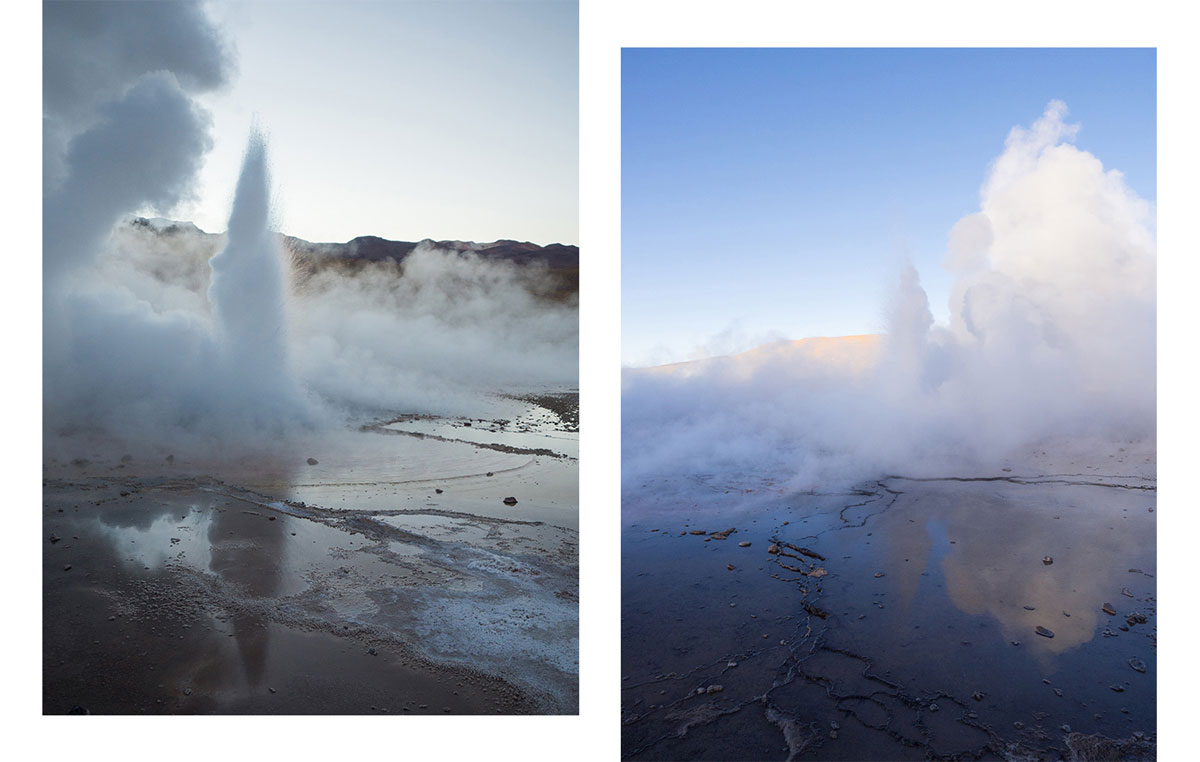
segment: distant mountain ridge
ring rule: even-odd
[[[468,241],[424,239],[416,242],[396,241],[370,235],[360,236],[343,243],[310,242],[297,237],[280,234],[280,240],[285,250],[292,256],[294,265],[302,276],[327,268],[353,273],[372,264],[386,264],[390,262],[400,267],[413,251],[423,244],[439,249],[472,254],[485,261],[504,262],[523,268],[544,267],[548,281],[546,295],[560,299],[578,293],[579,246],[554,243],[546,246],[506,239],[482,243]],[[158,218],[133,217],[129,222],[130,226],[146,228],[162,236],[198,236],[215,243],[225,235],[205,232],[192,223]]]

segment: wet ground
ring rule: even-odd
[[[634,759],[892,760],[923,759],[1154,759],[1156,728],[1155,470],[1153,448],[1125,444],[1082,456],[1030,452],[994,473],[883,477],[834,494],[786,494],[765,477],[735,482],[702,476],[664,478],[626,486],[623,501],[622,648],[623,757]]]
[[[546,408],[509,400],[510,418],[423,418],[412,430],[432,436],[387,436],[379,429],[404,426],[382,418],[266,456],[222,460],[177,452],[122,451],[82,441],[56,449],[44,465],[43,711],[47,713],[282,713],[286,714],[409,713],[574,713],[578,711],[577,435]],[[459,430],[484,432],[484,438],[458,437]]]

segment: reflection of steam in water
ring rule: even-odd
[[[1020,642],[1041,657],[1061,654],[1094,639],[1104,614],[1099,609],[1110,600],[1123,615],[1136,604],[1119,594],[1122,587],[1130,584],[1127,568],[1153,566],[1154,522],[1124,520],[1130,508],[1143,514],[1154,497],[1118,489],[1028,485],[980,490],[934,486],[921,494],[919,506],[924,518],[910,522],[911,511],[899,510],[880,516],[876,535],[886,538],[885,556],[900,603],[907,612],[917,600],[922,573],[940,571],[944,576],[948,600],[965,615],[988,615],[999,623],[1005,640]],[[1039,637],[1034,632],[1039,625],[1053,631],[1054,638]],[[1048,565],[1041,560],[1048,555],[1053,561]]]
[[[283,557],[284,535],[282,523],[252,512],[245,512],[236,504],[214,513],[209,532],[211,547],[210,570],[231,586],[251,598],[271,598],[279,592]],[[253,688],[262,684],[269,644],[268,622],[261,612],[251,607],[241,606],[227,610],[247,680]]]

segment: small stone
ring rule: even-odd
[[[727,663],[727,668],[734,668],[738,666],[738,663],[734,661],[731,661]]]
[[[185,688],[184,687],[183,694],[186,696],[190,696],[192,693],[192,689],[189,687]]]
[[[714,684],[708,686],[705,692],[708,694],[712,694],[719,693],[723,691],[723,686],[719,684]]]
[[[1109,688],[1115,692],[1122,692],[1125,690],[1124,687],[1118,684],[1112,684]]]
[[[1062,690],[1058,688],[1054,688],[1053,690],[1056,695],[1057,696],[1062,698],[1063,694]]]
[[[1063,724],[1060,728],[1064,731],[1062,732],[1071,733],[1071,729],[1069,725],[1067,724]]]
[[[1128,662],[1132,669],[1140,673],[1146,673],[1146,664],[1136,657],[1131,657]]]
[[[1047,555],[1042,560],[1044,565],[1050,565],[1053,563],[1053,559],[1051,556]]]
[[[1107,602],[1102,605],[1102,611],[1111,616],[1113,616],[1117,613],[1110,603]]]
[[[1018,730],[1023,729],[1025,723],[1018,721],[1013,722],[1013,727]]]
[[[929,710],[932,712],[936,712],[939,711],[940,707],[935,703],[931,703],[929,706]]]
[[[1134,597],[1132,593],[1126,588],[1122,588],[1121,590],[1121,594],[1131,598]]]
[[[840,729],[840,724],[836,721],[830,721],[830,726],[832,730],[836,730]]]
[[[276,689],[272,688],[273,687],[268,687],[268,691],[272,694],[273,694],[277,693]]]
[[[742,541],[738,543],[739,548],[740,547],[750,547],[752,542],[748,541]]]
[[[1054,633],[1050,630],[1041,626],[1037,626],[1034,631],[1039,635],[1049,638],[1054,638]]]
[[[703,530],[690,530],[689,534],[694,535],[701,536],[706,534],[707,533]]]
[[[52,544],[59,542],[62,538],[55,534],[51,534],[48,541]]]
[[[440,488],[435,488],[435,493],[438,494],[442,494],[443,492],[444,491]]]
[[[880,578],[884,576],[885,576],[883,572],[879,571],[878,571],[874,573],[874,577],[876,578]]]
[[[487,472],[485,476],[490,477],[494,476],[494,472]]]
[[[373,656],[377,655],[377,651],[374,647],[370,647],[367,652],[368,654]]]
[[[731,564],[727,564],[727,570],[732,571],[736,568]]]
[[[1126,620],[1127,624],[1131,626],[1138,624],[1143,624],[1147,622],[1147,617],[1143,614],[1135,612],[1127,615]]]
[[[777,555],[780,553],[780,549],[778,545],[772,543],[768,548],[767,552],[770,554]]]
[[[63,572],[69,571],[73,568],[72,565],[68,564],[63,567]]]
[[[502,502],[506,505],[511,506],[518,504],[517,498],[509,496],[504,498]]]
[[[837,730],[831,730],[829,733],[829,737],[831,740],[835,740],[838,738],[838,734]]]
[[[318,463],[317,459],[310,457],[306,461],[309,466],[317,465]]]
[[[978,702],[983,700],[985,694],[979,691],[975,691],[972,695],[973,699]]]
[[[1026,610],[1032,611],[1036,610],[1035,607],[1026,605],[1022,607]]]

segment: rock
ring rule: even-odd
[[[819,567],[809,572],[808,572],[807,576],[818,578],[820,578],[827,575],[827,570],[823,567]]]
[[[485,476],[490,477],[494,476],[494,472],[487,472]]]
[[[48,541],[52,544],[59,542],[62,538],[55,534],[51,534]]]
[[[318,464],[318,462],[315,458],[309,457],[306,461],[308,465],[312,466]]]
[[[90,711],[86,708],[78,705],[72,707],[68,712],[68,714],[73,715],[90,715]]]
[[[442,494],[443,492],[444,491],[440,488],[435,488],[435,493],[438,494]]]
[[[836,730],[840,729],[840,724],[836,721],[830,721],[830,726],[832,730]]]
[[[1110,603],[1107,602],[1102,605],[1102,611],[1111,616],[1113,616],[1117,613]]]
[[[1069,725],[1068,724],[1064,724],[1061,726],[1061,730],[1066,733],[1070,733],[1071,729]]]
[[[1124,687],[1118,684],[1112,684],[1109,688],[1115,692],[1122,692],[1125,690]]]
[[[752,542],[748,541],[743,541],[738,543],[739,548],[740,547],[750,547]]]
[[[1132,669],[1140,673],[1146,673],[1146,664],[1136,657],[1131,657],[1128,662]]]
[[[1058,688],[1054,688],[1053,691],[1056,695],[1056,696],[1061,697],[1063,696],[1063,692],[1062,690]]]
[[[126,454],[121,457],[120,462],[123,463],[130,463],[133,459],[131,455]]]
[[[1041,626],[1037,626],[1034,631],[1039,635],[1049,638],[1054,638],[1054,633],[1050,630]]]
[[[726,664],[727,668],[734,668],[738,666],[738,663],[734,661],[731,661]]]
[[[502,502],[506,505],[511,506],[516,505],[518,502],[515,497],[510,496],[504,498]]]
[[[175,456],[172,454],[170,454],[166,456],[165,461],[166,463],[171,464],[174,462]]]
[[[367,652],[368,654],[373,656],[377,655],[377,651],[374,647],[370,647]]]
[[[804,610],[811,615],[823,619],[828,618],[829,614],[828,612],[821,609],[806,602],[801,602],[801,605]]]
[[[1015,646],[1019,646],[1020,645],[1020,641],[1014,640],[1012,642],[1011,640],[1011,645]]]
[[[727,570],[732,571],[736,568],[731,564],[727,564]]]
[[[1143,573],[1142,570],[1138,569],[1131,568],[1127,570],[1130,573]]]
[[[1147,617],[1143,614],[1135,612],[1128,615],[1126,619],[1127,624],[1131,626],[1138,624],[1143,624],[1147,622]]]
[[[830,730],[829,734],[829,738],[832,740],[836,740],[838,737],[838,731],[836,730]]]
[[[1134,597],[1132,593],[1126,588],[1122,588],[1121,590],[1121,594],[1132,598]]]
[[[775,544],[771,544],[768,548],[767,552],[773,555],[777,555],[781,552],[779,546]]]
[[[73,568],[72,565],[68,564],[63,567],[63,572],[69,571]]]
[[[186,696],[190,696],[192,693],[192,689],[189,687],[187,687],[183,689],[183,694]]]
[[[931,703],[929,706],[929,710],[932,712],[936,712],[939,711],[940,707],[935,703]]]
[[[272,688],[273,687],[268,687],[268,691],[272,694],[273,694],[277,693],[276,689]]]
[[[718,684],[708,686],[705,692],[708,694],[718,693],[723,691],[723,686]]]
[[[1032,611],[1036,610],[1035,607],[1026,605],[1022,607],[1026,610]]]
[[[979,691],[975,691],[972,695],[973,699],[978,702],[983,700],[985,694]]]
[[[706,534],[706,530],[691,530],[690,529],[689,534],[694,535],[701,536]]]
[[[1014,721],[1013,725],[1014,728],[1019,730],[1024,728],[1024,723],[1019,721]]]
[[[1050,565],[1053,563],[1053,559],[1051,556],[1047,555],[1042,560],[1043,564],[1046,565]]]
[[[874,573],[874,577],[876,578],[880,578],[884,576],[885,576],[883,572],[879,571],[878,571]]]

